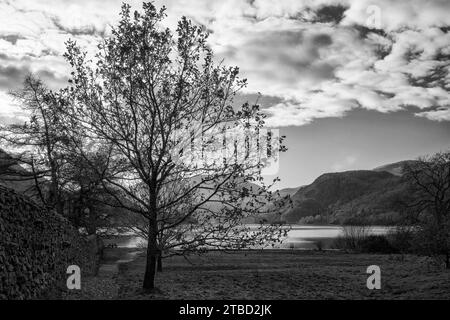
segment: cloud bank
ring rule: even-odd
[[[174,26],[180,15],[186,15],[211,32],[210,44],[219,59],[225,59],[226,64],[239,66],[243,77],[248,78],[249,84],[244,93],[250,95],[259,92],[274,99],[266,99],[275,102],[262,105],[270,116],[268,123],[273,126],[295,126],[307,124],[316,119],[343,116],[352,109],[360,108],[382,112],[393,112],[413,107],[417,115],[435,121],[450,121],[450,37],[448,19],[450,12],[450,1],[392,0],[305,1],[294,0],[272,1],[167,0],[155,2],[157,6],[166,5],[168,9],[168,26]],[[0,108],[10,103],[3,93],[19,85],[24,75],[29,72],[37,73],[53,86],[64,85],[68,68],[61,56],[64,51],[64,42],[70,37],[90,51],[101,37],[108,34],[109,26],[117,20],[121,1],[79,0],[75,1],[59,0],[14,1],[0,0]],[[133,7],[138,8],[141,1],[130,1]]]

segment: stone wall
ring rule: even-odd
[[[26,197],[18,194],[11,190],[0,186],[0,299],[26,299],[57,298],[62,290],[66,290],[67,269],[68,265],[79,265],[83,276],[95,273],[97,267],[98,255],[96,250],[92,250],[92,240],[85,240],[70,224],[66,219],[38,205]]]

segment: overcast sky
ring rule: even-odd
[[[168,14],[167,25],[173,28],[180,16],[184,14],[211,31],[210,44],[219,59],[225,59],[226,64],[240,66],[241,74],[250,82],[243,99],[254,100],[257,91],[263,95],[259,102],[270,114],[269,124],[288,136],[287,145],[290,150],[281,158],[280,187],[308,184],[321,173],[354,169],[369,169],[382,164],[416,157],[423,154],[448,149],[450,145],[450,35],[449,30],[450,0],[380,0],[316,1],[286,0],[280,1],[168,0],[154,2],[158,5],[166,5]],[[9,90],[19,87],[25,75],[30,72],[36,73],[52,87],[64,86],[69,69],[61,55],[65,49],[64,42],[71,37],[88,50],[94,50],[98,40],[109,33],[109,26],[117,22],[121,1],[115,0],[0,0],[0,123],[10,123],[20,118],[20,113],[7,94]],[[142,1],[128,1],[136,9]]]

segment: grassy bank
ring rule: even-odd
[[[414,256],[362,254],[351,254],[336,252],[292,251],[287,250],[267,251],[228,254],[213,252],[201,257],[192,257],[190,263],[181,257],[175,257],[164,260],[164,271],[157,276],[157,285],[162,294],[144,295],[139,292],[145,265],[145,255],[139,255],[136,260],[120,265],[117,278],[118,298],[123,299],[408,299],[450,299],[450,272],[434,266],[428,259]],[[382,290],[368,290],[366,286],[367,275],[366,268],[374,264],[381,267]]]

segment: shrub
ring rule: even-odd
[[[343,227],[342,235],[341,235],[335,239],[332,245],[333,248],[338,249],[348,250],[355,251],[361,251],[361,241],[368,236],[370,231],[370,227],[362,225],[348,225]]]
[[[344,226],[343,230],[342,235],[335,239],[332,245],[333,248],[338,249],[358,252],[373,253],[396,253],[400,251],[392,245],[389,239],[386,235],[370,235],[370,227],[362,225],[363,226],[348,225],[350,226]]]
[[[402,253],[413,253],[414,235],[414,229],[409,226],[397,226],[395,229],[388,233],[388,239],[391,245],[397,252]]]
[[[363,239],[361,239],[359,245],[361,252],[370,253],[384,253],[382,254],[396,253],[398,252],[391,244],[388,240],[386,236],[382,235],[371,235],[369,236],[368,236]]]
[[[439,223],[432,221],[423,222],[414,234],[413,241],[413,249],[416,253],[430,257],[431,257],[438,263],[444,263],[447,269],[450,269],[450,220]]]

